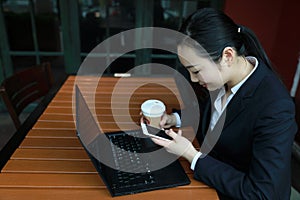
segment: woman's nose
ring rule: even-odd
[[[190,77],[192,82],[198,82],[198,79],[195,74],[191,73],[190,72]]]

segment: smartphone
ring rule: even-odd
[[[157,129],[153,127],[149,127],[150,131],[149,133],[146,123],[145,125],[145,123],[141,123],[141,126],[143,134],[150,137],[163,140],[166,141],[170,141],[173,139],[169,136],[162,130]],[[157,134],[152,134],[155,133]]]

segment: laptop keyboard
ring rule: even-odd
[[[139,157],[139,152],[141,152],[142,146],[142,141],[141,143],[142,138],[139,138],[140,132],[130,132],[130,135],[126,134],[120,135],[112,135],[109,137],[112,142],[111,144],[115,163],[117,170],[118,188],[125,188],[135,186],[141,186],[155,183],[155,180],[150,169],[149,163],[145,162],[144,160]],[[143,173],[130,173],[126,171],[141,172]]]

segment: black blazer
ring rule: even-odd
[[[268,199],[272,200],[279,199],[290,200],[291,180],[290,162],[292,145],[297,128],[295,120],[295,110],[293,101],[285,87],[275,74],[263,64],[259,62],[258,68],[241,87],[229,103],[226,110],[220,118],[215,127],[212,131],[207,131],[210,117],[211,104],[209,99],[202,115],[200,130],[197,137],[201,145],[201,150],[206,156],[199,158],[196,164],[194,174],[194,178],[204,182],[217,190],[221,199]],[[214,138],[219,137],[215,145]],[[226,122],[222,123],[222,119]]]

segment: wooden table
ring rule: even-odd
[[[66,81],[42,114],[3,168],[0,174],[0,199],[7,199],[11,200],[18,199],[26,200],[27,199],[34,200],[57,199],[72,200],[85,199],[92,200],[113,199],[106,188],[76,136],[74,117],[72,110],[72,99],[75,76],[70,76]],[[153,191],[118,197],[114,197],[114,199],[173,199],[218,199],[216,191],[204,184],[193,179],[193,173],[189,168],[189,163],[181,158],[182,164],[191,181],[191,184],[174,188]],[[173,107],[178,107],[180,100],[177,100],[175,94],[170,89],[176,89],[176,85],[173,79],[169,78],[165,78],[164,82],[168,87],[158,86],[154,77],[153,84],[147,84],[135,90],[130,99],[130,112],[132,120],[138,122],[140,106],[141,102],[149,98],[158,98],[166,103],[168,112]],[[110,108],[111,94],[115,84],[120,79],[111,77],[107,77],[101,79],[96,91],[95,100],[96,114],[102,128],[106,131],[114,131],[119,129],[112,117],[112,113]],[[134,85],[146,78],[127,78],[126,84],[122,84],[124,94],[117,95],[120,101],[119,108],[120,116],[127,105],[122,104],[122,96]],[[89,85],[94,83],[96,79],[89,77],[80,77],[85,88],[84,92],[89,92]],[[125,125],[128,121],[128,116],[124,116],[120,118]],[[163,78],[157,78],[158,82]],[[128,122],[128,130],[131,126]]]

